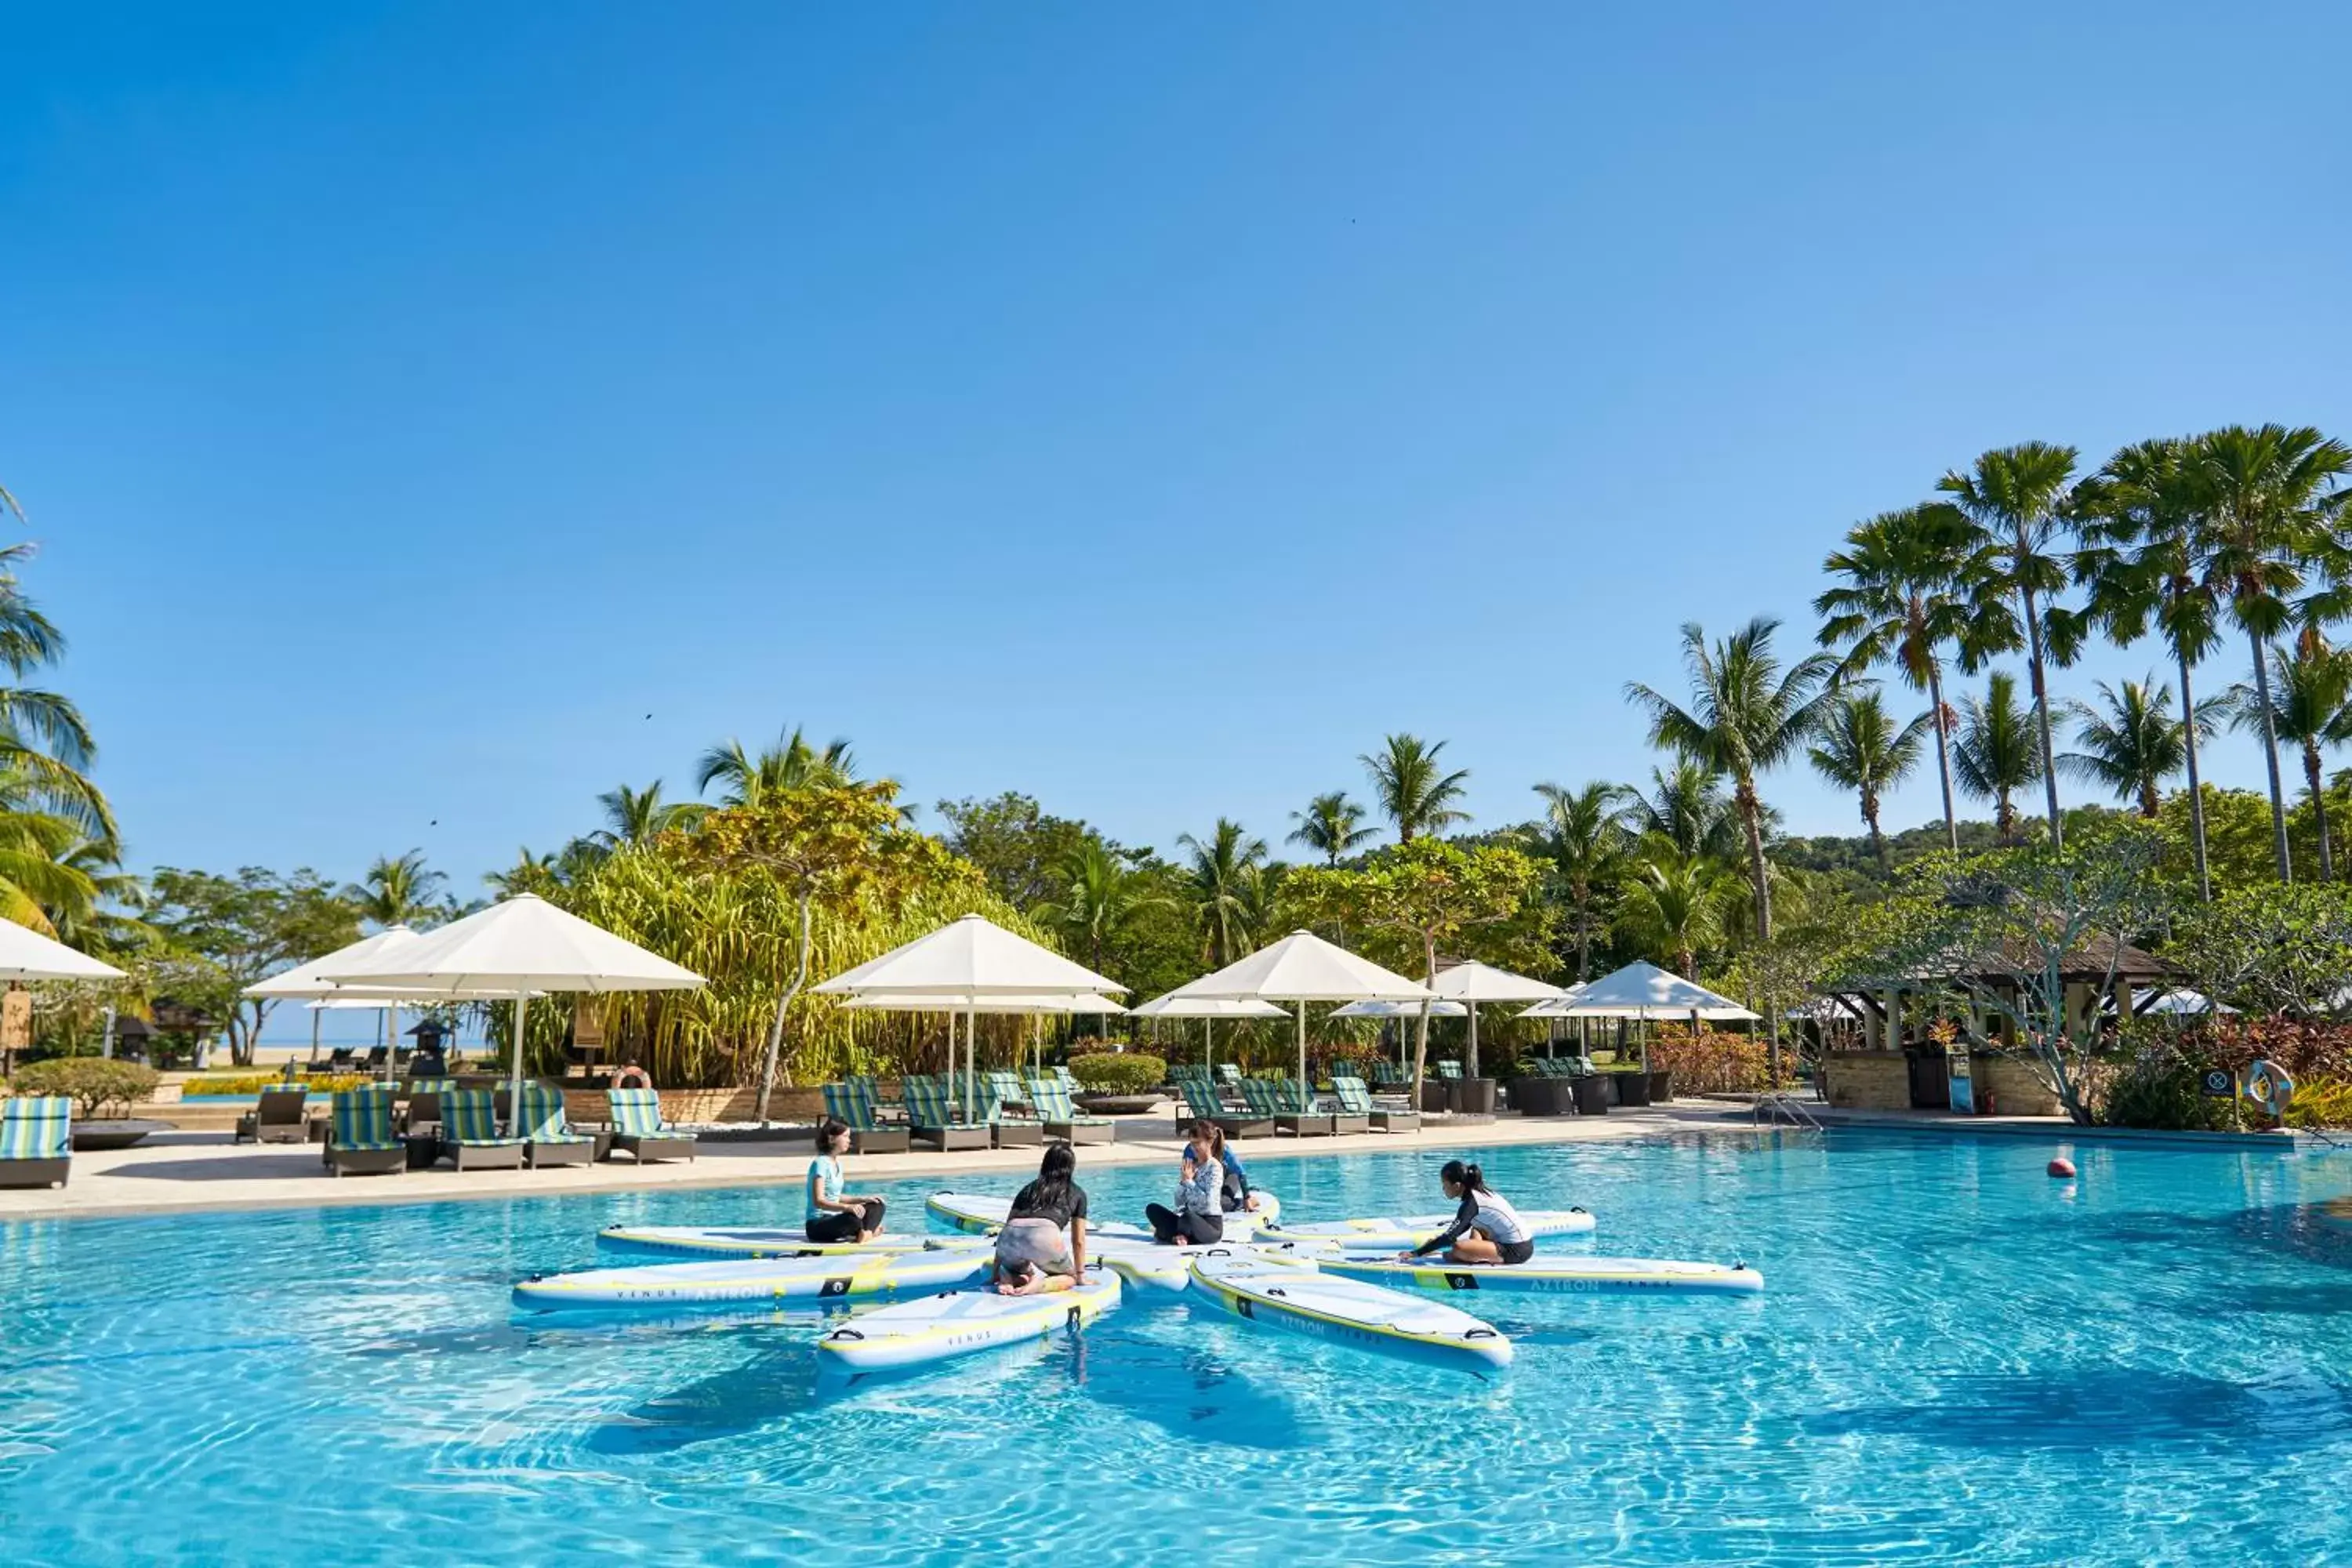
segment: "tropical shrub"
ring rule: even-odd
[[[2298,1083],[2295,1096],[2283,1120],[2287,1126],[2302,1129],[2340,1128],[2352,1126],[2352,1079],[2325,1076]]]
[[[1163,1058],[1144,1053],[1099,1053],[1071,1056],[1067,1064],[1072,1076],[1086,1090],[1109,1094],[1137,1094],[1157,1087],[1166,1081],[1168,1068]]]
[[[1649,1070],[1672,1072],[1677,1091],[1713,1092],[1759,1092],[1769,1087],[1769,1055],[1763,1041],[1745,1035],[1680,1024],[1665,1024],[1654,1027],[1648,1044]]]
[[[14,1093],[26,1096],[63,1095],[74,1100],[77,1116],[87,1121],[100,1117],[110,1107],[120,1106],[120,1114],[127,1114],[130,1107],[152,1094],[161,1079],[156,1069],[136,1063],[100,1058],[69,1058],[28,1064],[19,1068],[14,1079]]]
[[[183,1097],[235,1096],[257,1094],[266,1089],[289,1086],[287,1079],[278,1073],[246,1073],[201,1076],[187,1079],[182,1087]],[[289,1087],[303,1087],[314,1092],[324,1093],[360,1087],[375,1079],[358,1074],[325,1074],[303,1077],[298,1073]]]

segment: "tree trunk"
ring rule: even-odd
[[[2319,880],[2324,883],[2332,881],[2332,852],[2329,829],[2323,793],[2323,763],[2317,745],[2306,741],[2303,746],[2305,775],[2315,811],[2319,862]]]
[[[1956,853],[1958,848],[1954,789],[1948,752],[1944,702],[1941,692],[1939,662],[1929,662],[1928,678],[1938,775],[1945,819],[1948,832],[1948,847]]]
[[[2284,884],[2292,883],[2291,860],[2268,668],[2267,649],[2263,637],[2250,631],[2257,694],[2262,720],[2262,731],[2273,825],[2274,852],[2278,879]]]
[[[779,1063],[782,1038],[788,1008],[806,981],[811,956],[813,915],[813,898],[803,893],[798,900],[799,924],[798,962],[795,978],[778,1002],[772,1021],[765,1047],[755,1115],[763,1125],[769,1121],[769,1103]]]
[[[1590,887],[1580,882],[1575,886],[1578,942],[1578,981],[1580,984],[1588,981],[1590,952]]]
[[[2021,584],[2020,591],[2029,636],[2030,672],[2053,848],[2063,847],[2063,833],[2054,765],[2054,752],[2045,677],[2043,641],[2034,594],[2030,586]],[[2028,546],[2022,527],[2018,541],[2021,567]]]
[[[2195,707],[2190,689],[2190,662],[2184,653],[2176,653],[2179,673],[2194,864],[2200,903],[2211,902],[2205,820],[2201,797]]]
[[[1761,841],[1761,807],[1751,780],[1744,779],[1738,784],[1736,797],[1748,839],[1751,871],[1757,900],[1757,936],[1759,943],[1768,945],[1771,939],[1771,916],[1768,869]],[[1779,1017],[1776,1000],[1767,1000],[1768,1068],[1773,1089],[1780,1089],[1780,1058]]]
[[[1880,824],[1878,804],[1874,793],[1865,789],[1862,794],[1862,815],[1868,830],[1874,854],[1883,876],[1891,876],[1891,867]]]
[[[1413,1078],[1413,1108],[1421,1106],[1426,1068],[1429,1021],[1429,1004],[1425,999],[1420,1011],[1416,1042]],[[1436,958],[1433,937],[1424,933],[1426,976],[1425,984],[1433,989],[1436,976]]]

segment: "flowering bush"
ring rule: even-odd
[[[1654,1027],[1648,1041],[1648,1059],[1651,1070],[1671,1072],[1677,1092],[1758,1092],[1769,1087],[1769,1056],[1763,1041],[1747,1036],[1680,1024],[1665,1024]]]

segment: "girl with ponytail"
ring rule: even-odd
[[[1440,1175],[1446,1195],[1458,1203],[1455,1217],[1445,1229],[1414,1250],[1399,1255],[1402,1261],[1444,1250],[1444,1261],[1459,1265],[1507,1265],[1526,1263],[1533,1256],[1532,1234],[1510,1204],[1487,1187],[1478,1164],[1454,1160],[1444,1164]]]

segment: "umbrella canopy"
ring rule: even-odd
[[[1572,1016],[1570,1006],[1590,986],[1590,982],[1566,987],[1557,997],[1538,1003],[1523,1010],[1518,1016],[1522,1017],[1556,1018]]]
[[[124,979],[122,971],[13,921],[0,919],[0,980],[10,981]]]
[[[1697,1017],[1713,1020],[1756,1020],[1759,1015],[1715,992],[1649,963],[1638,961],[1590,984],[1550,1016],[1652,1018]]]
[[[504,995],[515,1000],[515,1024],[510,1107],[520,1110],[527,1001],[541,992],[602,993],[697,988],[706,982],[688,970],[530,894],[519,894],[409,942],[342,962],[320,961],[313,967],[359,994],[379,986],[419,987],[440,998]]]
[[[394,925],[306,963],[268,977],[245,989],[244,994],[256,997],[293,999],[359,996],[359,988],[337,982],[337,973],[350,973],[353,964],[362,967],[390,958],[423,939],[406,925]]]
[[[974,912],[813,987],[819,994],[895,993],[970,996],[1124,993],[1128,988],[1033,942],[1006,931]]]
[[[1440,971],[1430,987],[1438,996],[1475,1004],[1494,1002],[1534,1002],[1561,998],[1567,994],[1562,987],[1473,961],[1466,961]]]
[[[1433,995],[1426,986],[1388,971],[1303,929],[1218,971],[1179,987],[1170,997],[1291,1002],[1297,1012],[1299,1080],[1306,1082],[1306,1004],[1309,1002],[1349,1002],[1364,1000],[1421,1000]]]
[[[1199,1018],[1203,1022],[1205,1068],[1214,1071],[1213,1029],[1216,1020],[1240,1020],[1288,1017],[1286,1010],[1264,1000],[1189,996],[1179,991],[1162,995],[1132,1009],[1133,1016],[1145,1017]]]
[[[1384,1020],[1415,1018],[1421,1015],[1424,1004],[1381,1000],[1368,1000],[1349,1004],[1336,1009],[1328,1016],[1333,1018],[1370,1018]],[[1425,1003],[1429,1016],[1440,1017],[1461,1017],[1468,1014],[1469,1008],[1459,1001],[1441,1000]]]
[[[2175,988],[2168,991],[2144,993],[2134,1002],[2134,1016],[2204,1016],[2211,1014],[2234,1015],[2240,1010],[2225,1005],[2218,1005],[2202,993],[2189,988]]]
[[[847,1008],[890,1011],[1003,1014],[1065,1014],[1120,1015],[1128,1011],[1119,1002],[1097,994],[964,995],[887,992],[857,994],[842,1003]]]

